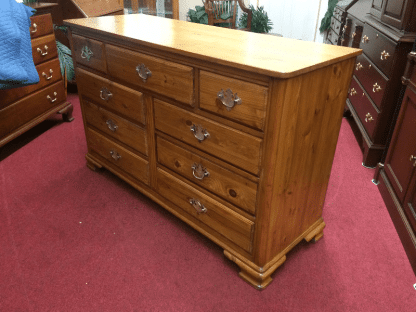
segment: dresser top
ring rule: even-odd
[[[109,16],[68,20],[64,21],[64,25],[70,26],[73,31],[87,36],[103,33],[109,38],[122,42],[126,41],[157,49],[233,67],[274,77],[283,78],[290,78],[361,54],[362,50],[319,43],[310,42],[274,36],[224,28],[140,14]]]

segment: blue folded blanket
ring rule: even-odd
[[[30,28],[31,24],[30,17],[34,14],[35,10],[13,0],[0,0],[0,89],[8,89],[38,83],[39,81],[39,76],[36,70],[33,60],[30,33]]]

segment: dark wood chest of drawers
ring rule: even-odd
[[[0,147],[7,143],[55,113],[62,113],[64,120],[72,121],[72,105],[66,101],[66,91],[60,68],[52,21],[50,14],[31,16],[32,28],[31,26],[32,50],[33,59],[40,78],[40,82],[34,85],[5,90],[0,90]]]
[[[303,239],[308,241],[321,239],[325,224],[322,218],[322,210],[344,106],[356,56],[360,54],[360,50],[305,42],[137,14],[65,21],[71,30],[71,41],[88,147],[87,164],[91,169],[104,167],[132,185],[188,224],[224,248],[224,254],[241,268],[240,276],[256,288],[265,288],[271,281],[271,274],[285,261],[287,253]]]

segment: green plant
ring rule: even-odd
[[[328,29],[330,27],[331,19],[334,10],[339,0],[328,0],[328,9],[323,18],[321,21],[321,24],[319,29],[321,33]]]
[[[60,62],[60,66],[62,77],[65,73],[65,69],[66,70],[66,74],[67,80],[71,82],[75,80],[75,73],[71,50],[66,46],[57,40],[56,41],[57,49],[58,53],[58,57]],[[67,34],[67,27],[65,26],[60,26],[54,25],[54,30],[59,30]]]
[[[203,24],[208,24],[208,15],[205,11],[205,7],[203,6],[195,6],[195,10],[191,9],[189,9],[188,14],[189,17],[191,22]]]
[[[255,9],[253,5],[249,5],[251,6],[249,7],[252,11],[251,31],[253,32],[260,33],[266,33],[270,32],[271,29],[273,24],[269,18],[266,11],[264,11],[264,7],[262,6],[256,8],[258,9]],[[242,28],[246,28],[247,26],[247,21],[248,15],[247,13],[243,13],[240,18],[239,21],[239,27]]]

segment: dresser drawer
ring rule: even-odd
[[[218,233],[220,239],[228,239],[248,252],[252,252],[252,236],[254,228],[254,223],[206,195],[193,188],[187,184],[158,168],[157,173],[157,188],[159,193],[187,213]]]
[[[144,159],[124,148],[112,140],[109,139],[88,127],[86,133],[88,148],[118,167],[135,178],[147,184],[149,180],[149,169],[148,162]]]
[[[262,86],[232,78],[227,77],[204,71],[200,71],[200,108],[217,114],[225,118],[231,119],[257,129],[263,130],[267,104],[268,94],[268,89]]]
[[[41,115],[58,104],[64,102],[66,98],[63,82],[61,81],[40,91],[26,97],[0,110],[0,137],[2,137],[14,130],[22,126],[36,117]]]
[[[53,24],[52,19],[50,14],[42,14],[44,15],[39,15],[30,17],[31,23],[30,32],[31,38],[35,38],[49,34],[53,34]]]
[[[110,110],[114,111],[142,124],[145,124],[145,107],[143,99],[143,94],[137,91],[124,86],[79,68],[78,67],[76,75],[80,94],[92,100],[98,104],[105,107]]]
[[[360,47],[362,48],[364,52],[375,65],[388,77],[391,75],[394,56],[396,43],[366,23],[363,30],[362,42]]]
[[[37,65],[48,60],[50,60],[57,57],[57,48],[54,34],[38,38],[32,40],[32,53],[34,64]]]
[[[1,100],[0,105],[0,109],[33,92],[41,89],[48,85],[52,84],[62,79],[60,68],[59,59],[53,59],[53,60],[37,65],[36,68],[39,75],[40,79],[39,83],[23,87],[5,90],[0,90],[0,96]]]
[[[161,101],[155,99],[154,103],[155,117],[155,127],[159,130],[165,133],[191,145],[253,174],[258,175],[259,171],[260,148],[262,140],[242,132],[223,125]]]
[[[194,183],[199,185],[212,192],[222,198],[250,213],[254,215],[255,211],[257,188],[257,184],[242,177],[202,157],[176,145],[158,136],[157,141],[157,158],[159,163],[183,176]]]
[[[135,124],[112,113],[83,99],[83,109],[85,114],[86,122],[105,133],[145,155],[149,154],[148,153],[146,135],[146,131]]]
[[[354,73],[367,93],[371,98],[376,105],[380,108],[384,93],[388,80],[364,54],[357,56],[356,64]]]
[[[379,114],[373,105],[371,101],[365,93],[361,87],[353,77],[350,88],[351,86],[348,97],[356,112],[360,119],[362,124],[365,128],[369,136],[373,139],[374,135],[375,126],[377,122],[378,114]]]
[[[193,105],[194,101],[194,71],[192,67],[182,65],[155,57],[140,53],[109,45],[106,45],[106,49],[108,64],[108,71],[111,76],[146,89],[151,90],[169,97],[187,104]]]
[[[97,70],[102,72],[106,72],[107,67],[104,48],[104,44],[98,41],[80,36],[76,35],[72,35],[73,43],[73,52],[77,63]]]

